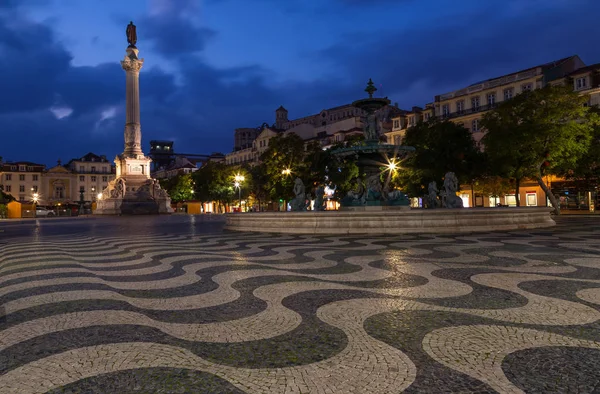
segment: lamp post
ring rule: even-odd
[[[79,215],[83,215],[85,213],[84,208],[84,189],[80,189],[80,198],[79,205],[80,203],[79,211]]]
[[[242,212],[242,208],[241,189],[241,185],[245,178],[243,175],[237,174],[235,177],[235,182],[234,186],[238,188],[239,196],[239,200],[240,212]]]

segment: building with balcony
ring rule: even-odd
[[[41,193],[42,185],[42,175],[44,174],[46,165],[24,161],[10,162],[4,162],[0,161],[0,187],[5,193],[9,194],[17,200],[21,202],[32,202],[35,194]]]
[[[500,103],[510,99],[522,92],[541,88],[558,81],[562,81],[568,76],[585,67],[584,63],[577,55],[568,57],[505,75],[478,82],[469,86],[447,93],[435,96],[434,105],[436,115],[462,125],[470,130],[476,142],[480,142],[484,134],[481,124],[482,117],[484,113],[494,108]]]
[[[424,108],[414,106],[410,111],[404,110],[400,110],[391,118],[392,122],[391,127],[388,131],[384,133],[388,144],[398,145],[402,145],[402,141],[407,129],[422,121],[427,121],[435,115],[435,109],[433,103],[427,104]]]
[[[66,164],[65,168],[73,174],[73,183],[74,191],[79,201],[82,191],[85,201],[95,201],[98,193],[102,192],[107,186],[109,181],[115,179],[115,168],[113,164],[108,161],[105,155],[100,156],[90,152],[82,157],[72,159]],[[49,185],[49,192],[55,186]]]

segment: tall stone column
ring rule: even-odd
[[[121,64],[126,73],[126,119],[124,135],[125,143],[123,157],[135,157],[133,158],[143,157],[143,153],[141,147],[141,131],[140,114],[139,91],[139,73],[143,65],[144,59],[138,59],[139,50],[133,46],[127,48],[127,54]]]

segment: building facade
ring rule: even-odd
[[[47,170],[45,165],[28,162],[20,162],[0,163],[0,185],[5,192],[11,195],[20,202],[36,202],[40,205],[49,206],[62,205],[79,202],[83,191],[84,202],[94,202],[98,194],[105,188],[109,181],[115,178],[115,167],[103,156],[99,156],[90,152],[84,156],[71,160],[64,166],[59,159],[56,166]]]
[[[277,135],[293,133],[299,136],[307,143],[316,141],[325,149],[337,143],[343,142],[348,136],[362,133],[365,116],[363,111],[349,104],[324,110],[316,114],[296,119],[288,120],[288,111],[281,105],[275,112],[275,123],[271,126],[264,122],[260,128],[239,128],[234,131],[234,148],[232,152],[227,154],[225,161],[229,165],[240,164],[257,164],[261,155],[268,148],[269,140]],[[388,106],[378,111],[377,116],[380,129],[385,133],[392,128],[392,118],[403,111],[396,106]]]
[[[31,162],[22,161],[18,162],[0,162],[0,187],[5,193],[9,194],[17,200],[21,202],[32,202],[34,199],[34,195],[39,195],[42,190],[42,177],[45,172],[45,165]]]
[[[107,160],[106,156],[99,156],[91,152],[83,156],[69,161],[65,167],[73,174],[74,181],[73,186],[79,200],[82,192],[85,201],[95,201],[97,198],[97,194],[102,192],[107,186],[109,181],[115,179],[115,167]]]

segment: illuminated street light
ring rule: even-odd
[[[38,193],[34,193],[33,196],[33,200],[36,205],[37,203],[39,198],[39,194]]]
[[[241,190],[241,185],[245,178],[244,176],[238,173],[238,174],[235,175],[235,181],[234,185],[237,189],[238,187],[239,197],[239,202],[240,212],[242,211],[242,207]]]
[[[387,166],[389,170],[390,172],[391,170],[391,172],[396,170],[397,168],[398,170],[398,166],[394,161],[390,161]]]
[[[291,173],[291,169],[287,168],[287,169],[282,170],[282,174],[285,175],[290,175]]]
[[[100,200],[102,199],[102,193],[98,193],[97,195],[97,199]]]

